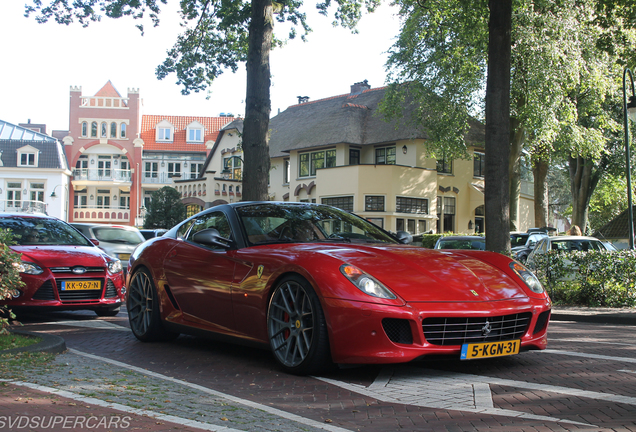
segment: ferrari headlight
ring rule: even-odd
[[[21,261],[17,266],[20,273],[22,273],[36,275],[43,273],[43,269],[39,266],[33,263],[25,261]]]
[[[122,271],[122,268],[121,261],[117,259],[118,260],[109,261],[108,264],[108,269],[110,273],[114,274],[118,273]]]
[[[536,276],[524,266],[517,262],[511,262],[510,267],[526,284],[530,289],[532,291],[539,294],[543,293],[545,291],[542,285]]]
[[[366,294],[375,297],[386,299],[396,299],[396,296],[387,288],[381,283],[371,276],[354,266],[347,264],[343,264],[340,268],[341,273],[359,289]]]

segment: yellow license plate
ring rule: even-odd
[[[131,254],[118,254],[118,258],[123,262],[124,261],[128,261],[129,259]]]
[[[62,281],[61,288],[62,291],[89,290],[101,290],[101,281],[97,280],[85,280],[83,281]]]
[[[466,344],[462,345],[461,355],[460,360],[466,360],[480,358],[496,357],[509,355],[518,354],[520,349],[520,340],[512,340],[508,341],[503,341],[482,343]]]

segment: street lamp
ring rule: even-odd
[[[628,198],[628,223],[629,249],[634,250],[634,237],[633,214],[630,163],[630,151],[629,124],[628,120],[636,121],[636,95],[633,76],[631,71],[629,68],[625,68],[623,76],[623,97],[624,119],[625,141],[627,190]],[[629,75],[631,86],[631,95],[629,99],[629,104],[627,101],[627,75]]]

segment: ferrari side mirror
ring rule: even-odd
[[[194,242],[208,246],[216,247],[229,248],[231,245],[231,239],[224,238],[220,234],[216,229],[212,228],[208,228],[200,231],[195,234],[192,238]]]

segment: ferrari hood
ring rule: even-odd
[[[489,262],[497,255],[485,251],[482,258],[464,255],[460,252],[453,252],[441,250],[432,250],[407,246],[386,246],[380,247],[365,246],[353,248],[337,248],[323,249],[321,252],[357,267],[375,277],[407,302],[424,302],[431,301],[440,302],[493,301],[527,296],[521,285],[505,272]]]
[[[43,267],[70,267],[78,265],[89,267],[104,267],[106,262],[103,252],[96,247],[88,246],[12,246],[11,249],[22,254],[22,259],[28,261],[33,262]]]

